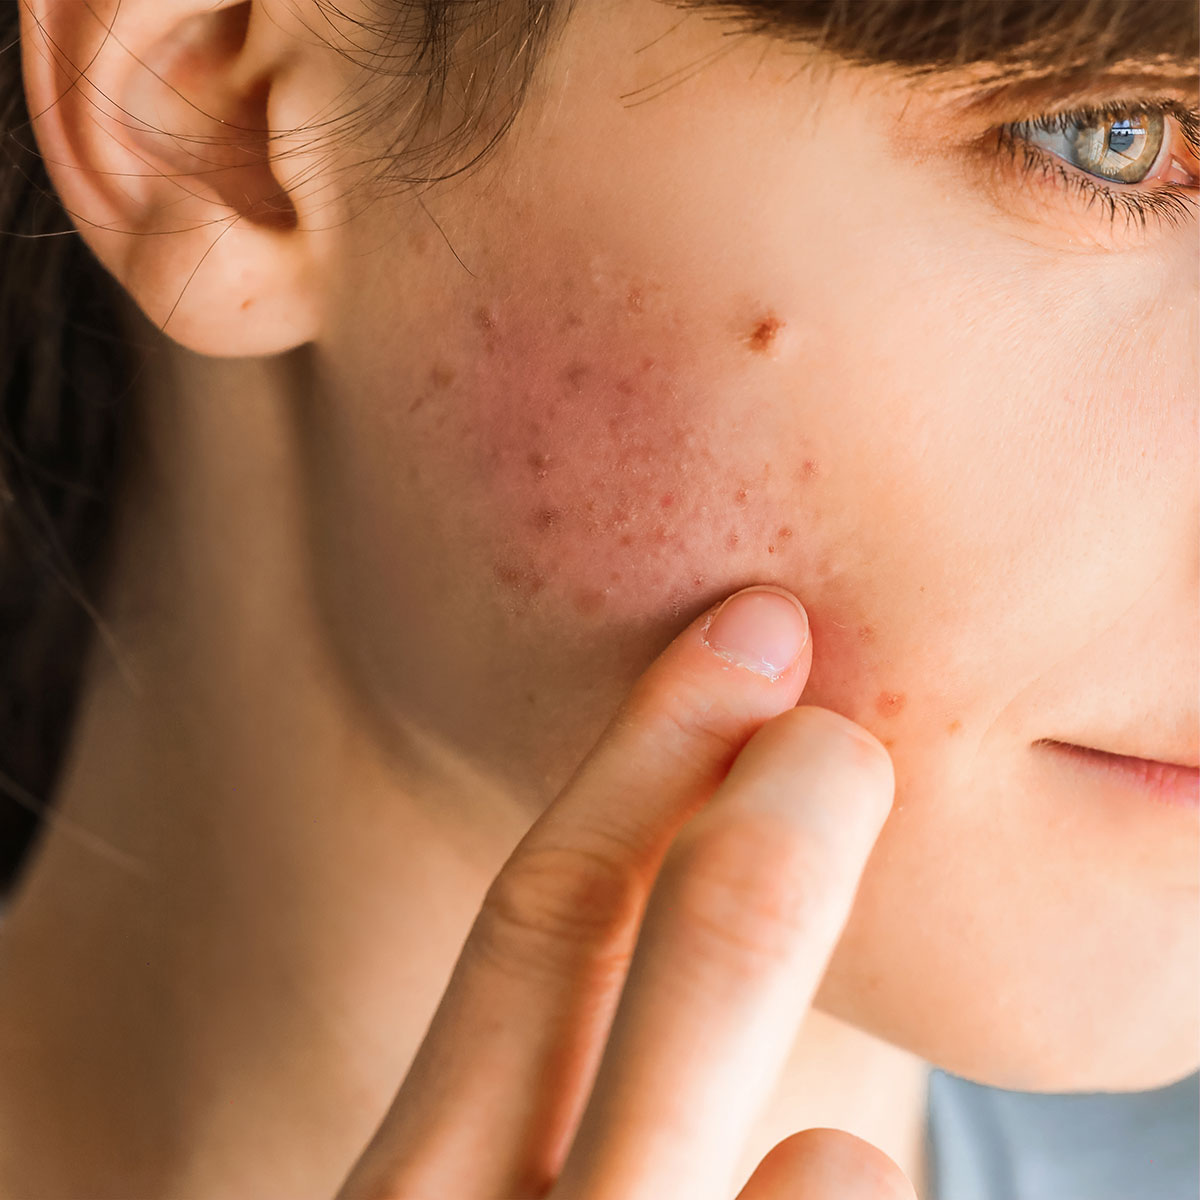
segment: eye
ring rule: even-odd
[[[1097,202],[1113,221],[1119,212],[1144,226],[1151,215],[1176,224],[1197,209],[1195,194],[1200,182],[1200,116],[1175,100],[1157,102],[1129,101],[1093,108],[1078,109],[1005,125],[999,129],[1001,144],[1010,151],[1023,170],[1083,198],[1089,208]]]

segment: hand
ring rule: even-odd
[[[865,863],[893,801],[895,779],[889,753],[866,729],[827,709],[795,705],[807,681],[813,655],[803,609],[783,589],[756,589],[735,599],[714,622],[711,609],[688,626],[647,670],[561,793],[529,829],[492,883],[411,1070],[336,1200],[729,1200],[749,1130],[773,1087],[847,919]],[[890,1157],[847,1132],[813,1129],[785,1139],[767,1155],[737,1197],[744,1200],[915,1200],[913,1189]],[[775,668],[747,669],[758,649]]]

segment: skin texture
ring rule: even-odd
[[[887,1150],[911,1176],[922,1061],[1004,1088],[1053,1091],[1153,1089],[1197,1069],[1197,814],[1082,778],[1033,742],[1050,737],[1132,754],[1180,759],[1196,753],[1198,479],[1196,220],[1130,229],[980,147],[989,128],[1045,111],[1033,101],[985,116],[927,85],[906,89],[884,70],[808,74],[798,53],[648,0],[580,3],[552,46],[518,121],[485,166],[411,199],[362,204],[349,168],[386,130],[326,153],[281,132],[275,169],[299,216],[291,231],[239,222],[217,241],[202,226],[263,186],[220,186],[180,141],[145,138],[126,161],[80,96],[25,62],[40,143],[89,241],[150,320],[142,418],[146,435],[122,503],[120,556],[104,609],[123,658],[97,651],[59,811],[121,855],[105,857],[56,826],[0,942],[0,1013],[8,1013],[0,1112],[31,1149],[23,1170],[93,1170],[53,1181],[65,1192],[139,1161],[146,1194],[330,1194],[388,1102],[421,1037],[484,889],[526,827],[559,792],[644,667],[693,616],[741,585],[777,582],[801,597],[812,625],[813,664],[802,702],[841,712],[881,738],[895,762],[896,802],[746,1171],[785,1134],[813,1124],[848,1128]],[[257,7],[246,56],[268,81],[264,116],[283,132],[306,123],[352,78],[346,62],[304,28],[307,4]],[[127,53],[61,5],[52,31],[125,111],[152,104]],[[234,92],[255,74],[224,69],[230,39],[215,36],[164,73],[231,124],[252,124]],[[121,40],[148,61],[190,4],[123,0]],[[103,175],[150,161],[188,182]],[[57,1151],[63,1127],[94,1131],[69,1157]]]
[[[666,14],[630,5],[613,16],[582,13],[551,62],[546,90],[493,170],[447,191],[432,209],[442,229],[404,229],[365,273],[362,258],[394,228],[384,208],[364,219],[327,312],[321,381],[343,403],[315,405],[310,428],[329,623],[386,710],[421,715],[475,755],[533,789],[545,762],[544,712],[575,754],[654,644],[722,594],[756,580],[792,587],[809,609],[817,653],[805,698],[864,723],[894,754],[898,803],[819,1001],[827,1008],[950,1068],[1004,1087],[1053,1090],[1153,1087],[1196,1067],[1195,815],[1083,784],[1030,743],[1048,737],[1165,758],[1194,746],[1196,634],[1196,280],[1187,227],[1126,235],[1075,199],[1001,188],[962,148],[949,98],[884,90],[861,78],[807,81],[793,57],[748,41],[653,100],[630,108],[616,99],[715,48],[718,34],[697,20],[635,54],[663,30]],[[417,645],[389,635],[398,609],[423,633]],[[1004,1037],[994,1036],[998,994],[1008,1015]],[[928,1003],[928,980],[937,979],[946,1007]],[[416,332],[393,342],[385,324]]]

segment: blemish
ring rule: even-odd
[[[535,478],[540,479],[546,478],[551,461],[551,457],[547,454],[543,452],[534,450],[530,453],[527,458],[528,465],[534,470]]]
[[[947,733],[955,733],[961,730],[962,724],[960,720],[954,719],[956,720],[951,721],[947,727]]]
[[[631,546],[633,542],[633,536],[627,533],[622,535],[619,541],[622,546]]]
[[[488,331],[493,330],[497,324],[497,317],[494,309],[487,307],[481,306],[476,308],[473,315],[475,323],[480,329]]]
[[[731,550],[737,548],[739,541],[739,536],[737,532],[731,530],[726,539],[726,547]]]
[[[695,575],[692,580],[692,586],[696,588],[702,587],[704,583],[704,577],[701,575]]]
[[[495,578],[501,583],[513,590],[526,592],[532,594],[540,590],[545,585],[545,577],[534,569],[527,567],[521,567],[509,560],[494,563],[493,570]]]
[[[653,540],[658,544],[664,544],[669,540],[669,536],[665,526],[659,525],[653,530]]]
[[[576,328],[582,326],[583,320],[579,314],[573,311],[568,311],[564,320],[562,328]]]
[[[547,530],[560,524],[564,514],[562,509],[557,507],[547,507],[538,509],[535,515],[535,522],[538,528]]]
[[[874,629],[868,625],[863,625],[858,628],[858,637],[861,642],[866,643],[871,643],[875,641],[876,634]]]
[[[630,312],[641,313],[643,310],[644,301],[642,292],[640,288],[635,287],[630,289],[627,296],[627,302]]]
[[[446,365],[439,363],[434,366],[430,373],[430,381],[436,389],[444,389],[450,385],[455,380],[455,372]]]
[[[622,378],[616,382],[615,387],[618,392],[624,395],[629,395],[633,394],[634,388],[632,383],[628,379]],[[613,426],[610,421],[610,428]]]
[[[591,368],[586,363],[576,360],[569,365],[564,372],[564,377],[568,383],[577,388],[579,387],[591,372]]]
[[[421,393],[412,403],[409,407],[408,411],[410,414],[415,412],[424,405],[428,398],[428,393]]]
[[[819,464],[816,460],[810,459],[805,459],[802,464],[800,473],[803,479],[810,479],[816,477],[820,472]]]
[[[906,699],[904,693],[882,692],[876,699],[876,709],[882,716],[896,716],[905,707]]]
[[[240,308],[243,312],[249,309],[253,303],[253,298],[247,297],[241,303]]]
[[[659,502],[661,507],[665,509],[669,508],[673,505],[675,498],[673,493],[667,492],[662,495]]]
[[[768,544],[767,548],[768,554],[773,554],[776,552],[776,548],[774,544]]]
[[[780,540],[785,540],[790,539],[793,535],[792,529],[788,526],[783,526],[778,529],[776,537]]]
[[[653,357],[647,356],[641,359],[640,368],[644,373],[650,371],[656,366],[656,361]]]
[[[741,487],[735,492],[734,497],[736,503],[740,505],[744,505],[747,503],[748,493],[746,487]]]
[[[773,346],[779,331],[785,323],[771,313],[756,324],[746,339],[752,352],[765,353]]]
[[[582,613],[592,613],[596,611],[604,604],[604,593],[596,589],[587,589],[575,593],[574,604],[577,610]]]

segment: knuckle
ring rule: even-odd
[[[592,838],[589,845],[538,844],[520,848],[492,881],[470,939],[475,950],[503,966],[523,974],[533,971],[554,974],[585,961],[600,972],[624,970],[632,951],[630,934],[644,900],[645,884],[638,872],[600,839]]]
[[[793,957],[799,944],[822,920],[829,907],[830,868],[817,840],[785,818],[755,813],[694,837],[680,836],[672,850],[670,866],[663,869],[673,877],[674,917],[690,952],[704,959],[733,960],[738,969],[753,972],[770,971]]]
[[[643,676],[635,686],[629,702],[629,716],[636,721],[658,729],[657,752],[672,754],[692,762],[698,757],[724,759],[733,758],[747,742],[750,731],[743,721],[732,720],[715,689],[704,687],[696,681],[679,679],[661,680],[653,676]]]

